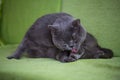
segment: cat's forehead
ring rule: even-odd
[[[68,25],[64,24],[54,24],[52,27],[56,28],[58,31],[64,31],[62,32],[66,31],[70,31],[68,30],[72,29],[72,27]]]

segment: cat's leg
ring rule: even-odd
[[[102,49],[98,50],[96,56],[95,54],[95,58],[112,58],[113,57],[113,53],[112,50],[104,48],[100,48]]]
[[[36,52],[37,54],[36,50],[30,49],[28,50],[27,51],[27,56],[31,58],[36,58],[37,56]]]
[[[113,56],[113,51],[109,49],[103,48],[100,49],[104,52],[104,57],[107,58],[112,58]]]
[[[27,53],[28,57],[33,58],[43,58],[47,57],[45,52],[43,50],[39,49],[31,49],[27,51]]]
[[[71,57],[70,59],[69,57],[70,53],[67,51],[62,51],[56,55],[56,59],[62,62],[70,62],[75,61],[75,59]]]
[[[81,54],[75,53],[77,54],[73,53],[70,53],[70,51],[63,51],[59,53],[56,57],[56,59],[62,62],[72,62],[78,60],[81,56]]]
[[[97,46],[97,50],[96,50],[94,58],[112,58],[113,56],[113,51],[109,49],[103,48],[101,48],[98,44]]]
[[[6,58],[10,59],[14,59],[12,58],[16,59],[20,59],[21,56],[25,50],[25,46],[24,48],[23,44],[20,44],[15,52],[11,55]]]
[[[15,52],[11,55],[6,58],[11,59],[20,59],[20,58],[25,51],[26,49],[26,42],[28,42],[27,38],[24,38],[23,40],[17,48]]]
[[[83,58],[81,57],[85,54],[85,50],[83,49],[81,49],[77,52],[79,53],[73,53],[70,51],[61,51],[56,57],[56,59],[62,62],[72,62],[77,60],[81,58]]]
[[[69,54],[63,51],[59,52],[56,56],[56,59],[62,62],[67,62],[65,60],[68,58]]]
[[[87,37],[83,45],[85,49],[86,52],[87,50],[87,54],[85,51],[86,56],[83,58],[111,58],[113,56],[113,52],[111,50],[103,48],[100,47],[96,39],[96,37],[95,39],[93,35],[92,37],[92,35],[88,33],[87,36]]]

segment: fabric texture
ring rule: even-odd
[[[22,39],[25,33],[31,25],[35,22],[37,18],[41,17],[41,16],[46,14],[51,13],[59,12],[60,10],[60,5],[61,1],[59,0],[34,0],[36,1],[31,0],[27,1],[29,0],[24,1],[26,0],[19,0],[21,1],[13,0],[4,0],[3,11],[3,20],[1,32],[2,36],[3,39],[6,44],[12,44],[19,43]]]
[[[120,4],[119,6],[120,0],[67,0],[4,0],[3,6],[2,9],[2,27],[0,27],[0,80],[120,80],[120,51],[119,47],[120,43],[120,36],[119,38],[120,28],[119,30],[120,25],[119,20],[120,22]],[[6,57],[10,55],[14,52],[18,45],[13,45],[20,43],[24,35],[27,30],[33,23],[36,19],[43,15],[50,13],[54,13],[57,12],[66,12],[72,15],[76,18],[80,18],[81,22],[88,32],[92,33],[97,39],[100,45],[103,47],[112,49],[114,53],[114,57],[111,59],[81,59],[74,62],[68,63],[62,63],[56,60],[47,58],[28,58],[24,56],[19,60],[14,60],[16,59],[10,60],[6,59]]]
[[[0,48],[0,54],[1,52],[0,61],[0,80],[119,80],[120,78],[120,59],[119,57],[115,57],[111,59],[82,59],[74,62],[68,63],[62,63],[53,59],[45,58],[34,58],[36,59],[30,58],[22,57],[22,59],[18,60],[10,60],[6,59],[6,56],[10,55],[10,53],[14,52],[14,51],[16,47],[17,46],[13,46],[9,45],[11,46],[6,46],[2,48]]]

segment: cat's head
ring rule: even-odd
[[[67,25],[63,26],[59,25],[61,26],[57,25],[49,25],[50,31],[51,31],[52,39],[53,42],[55,46],[59,49],[63,51],[65,50],[69,50],[76,49],[78,51],[79,50],[81,45],[85,39],[86,37],[86,30],[81,26],[80,21],[81,20],[77,19],[75,20],[74,20]]]

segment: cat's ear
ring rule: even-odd
[[[52,32],[56,32],[57,30],[57,29],[56,25],[48,25],[48,27]]]
[[[78,27],[80,24],[80,19],[77,19],[73,21],[72,24],[74,27]]]

